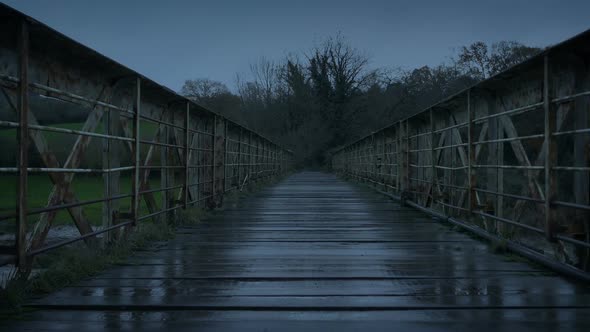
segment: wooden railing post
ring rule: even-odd
[[[27,21],[22,19],[20,25],[18,38],[19,44],[19,74],[18,97],[17,106],[19,114],[18,143],[18,183],[17,222],[16,247],[17,255],[16,260],[19,270],[25,269],[27,265],[26,244],[27,220],[28,206],[27,198],[28,196],[28,152],[29,140],[28,117],[29,108],[28,87],[29,40],[28,25]]]

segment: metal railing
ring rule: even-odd
[[[483,229],[487,233],[536,252],[544,258],[560,263],[572,271],[590,271],[590,70],[588,64],[590,57],[590,32],[588,31],[549,49],[538,56],[478,84],[426,109],[333,152],[332,166],[335,171],[374,185],[380,190],[441,216]]]
[[[5,151],[13,149],[17,157],[13,165],[0,165],[0,177],[5,184],[16,181],[17,196],[3,198],[3,207],[13,203],[12,208],[3,208],[0,214],[0,223],[15,225],[13,243],[0,246],[0,263],[29,266],[33,256],[80,240],[89,241],[101,233],[105,243],[110,243],[140,222],[161,220],[174,211],[196,205],[220,206],[225,192],[242,187],[246,182],[285,173],[291,165],[291,152],[247,128],[210,111],[127,68],[87,48],[20,13],[0,4],[0,95],[4,100],[0,121],[0,133],[16,135],[14,146],[2,146]],[[66,122],[75,122],[75,129],[36,118],[45,116],[43,108],[57,101],[65,108],[76,104],[83,116]],[[48,234],[58,214],[66,210],[79,232],[79,236],[47,244]],[[31,206],[30,200],[38,180],[36,173],[47,175],[51,182],[45,206]],[[98,185],[101,191],[92,193],[98,198],[83,200],[76,195],[76,175]],[[48,133],[54,135],[73,136],[74,140],[64,161],[55,152],[66,148],[48,137]],[[101,214],[91,216],[84,210],[95,204],[100,205]],[[100,160],[98,166],[84,167],[86,159]],[[100,144],[99,156],[90,156],[88,150]]]

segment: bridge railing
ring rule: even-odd
[[[94,242],[99,234],[103,243],[111,243],[142,222],[161,222],[176,210],[196,206],[219,206],[226,192],[242,188],[246,183],[286,172],[291,166],[291,152],[249,129],[202,107],[193,102],[4,5],[0,5],[0,136],[3,152],[0,161],[0,177],[3,189],[0,211],[0,263],[28,266],[33,256],[78,241]]]
[[[375,186],[380,190],[398,196],[411,204],[454,220],[460,220],[520,248],[530,249],[545,259],[582,270],[590,270],[590,159],[590,32],[586,32],[545,51],[536,57],[463,91],[412,116],[398,121],[334,152],[331,164],[334,170]]]

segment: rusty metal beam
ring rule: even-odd
[[[29,113],[28,83],[29,51],[29,42],[28,23],[24,19],[20,21],[19,34],[19,76],[20,82],[18,88],[18,98],[17,105],[19,118],[18,141],[18,184],[17,213],[18,217],[17,222],[17,234],[16,238],[17,258],[17,264],[21,270],[27,265],[26,250],[27,215],[28,179],[28,156],[29,138],[28,127],[29,121],[28,117]]]

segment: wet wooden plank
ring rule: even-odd
[[[238,203],[196,225],[179,229],[175,239],[136,253],[127,263],[116,266],[100,275],[30,303],[37,311],[30,314],[30,321],[18,323],[21,329],[54,330],[58,327],[96,329],[120,328],[125,329],[282,330],[353,330],[358,329],[389,330],[393,323],[408,330],[456,329],[463,330],[499,328],[542,331],[558,328],[583,328],[589,325],[590,288],[520,260],[496,254],[485,244],[375,193],[340,180],[333,175],[319,172],[301,172]],[[235,320],[250,324],[232,324]]]

